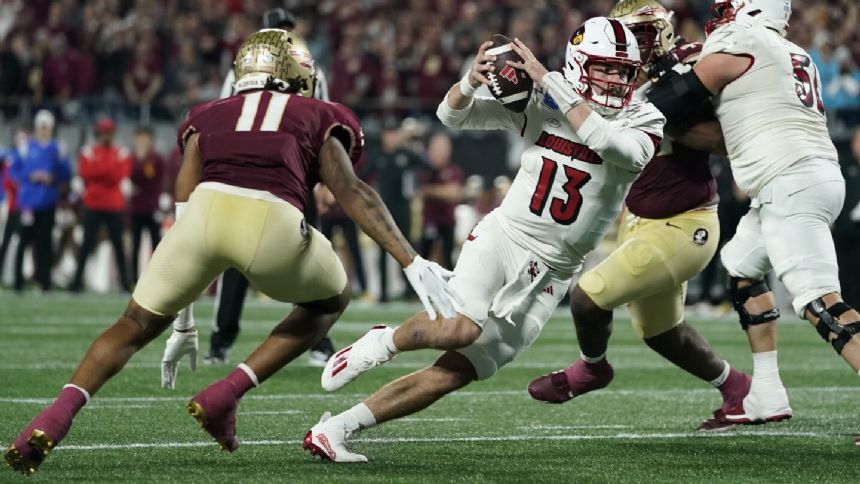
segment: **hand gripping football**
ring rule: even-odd
[[[510,110],[518,113],[524,111],[532,94],[533,82],[525,71],[511,66],[505,62],[509,60],[521,62],[522,58],[514,51],[511,45],[512,41],[504,35],[497,34],[492,37],[493,46],[485,52],[489,55],[496,56],[494,72],[487,72],[486,76],[491,83],[488,87],[495,98],[505,107]]]

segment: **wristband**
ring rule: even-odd
[[[541,81],[541,85],[545,91],[549,94],[558,106],[560,111],[565,114],[583,101],[582,97],[574,90],[572,85],[558,72],[550,72],[545,74]]]
[[[469,76],[468,72],[464,76],[459,83],[459,88],[462,95],[468,97],[473,97],[477,89],[470,84],[468,80]]]

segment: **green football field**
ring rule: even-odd
[[[366,431],[353,439],[352,448],[369,456],[368,464],[336,465],[315,459],[301,449],[300,440],[326,409],[337,413],[355,404],[381,385],[433,361],[434,352],[405,353],[387,366],[373,370],[339,393],[327,394],[319,386],[320,369],[308,366],[304,356],[245,397],[239,410],[238,426],[242,447],[232,455],[221,451],[183,410],[186,399],[234,367],[200,367],[193,373],[183,366],[174,391],[160,389],[158,367],[165,336],[143,351],[83,409],[68,437],[29,482],[559,482],[860,482],[860,449],[851,444],[859,430],[859,380],[809,326],[786,316],[780,328],[780,364],[796,416],[788,422],[739,428],[718,434],[695,433],[696,425],[720,404],[718,391],[666,363],[637,339],[625,319],[618,317],[609,355],[617,373],[611,387],[554,407],[530,400],[524,388],[533,377],[564,366],[579,353],[566,309],[552,318],[537,344],[492,379],[469,386],[419,414]],[[5,447],[64,384],[93,338],[115,319],[126,302],[117,296],[8,294],[0,294],[0,439]],[[751,363],[744,335],[734,319],[690,319],[722,356],[739,368],[750,372]],[[366,306],[350,308],[331,333],[340,348],[353,341],[374,323],[398,324],[414,307],[378,308]],[[242,332],[230,358],[236,363],[262,339],[286,310],[285,306],[251,300],[245,310]],[[207,346],[212,304],[206,300],[196,306],[202,348]],[[26,478],[2,467],[0,482],[28,482]]]

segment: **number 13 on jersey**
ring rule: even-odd
[[[591,180],[591,176],[588,172],[582,171],[567,165],[562,164],[543,156],[543,162],[535,192],[532,197],[530,205],[530,211],[535,214],[541,216],[549,200],[549,212],[554,221],[563,225],[570,225],[578,218],[583,199],[580,189]],[[566,195],[566,199],[555,197],[550,201],[549,196],[558,172],[559,164],[563,167],[566,180],[562,186]]]

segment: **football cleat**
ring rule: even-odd
[[[772,388],[765,391],[756,389],[751,390],[747,396],[739,403],[730,408],[726,408],[724,417],[726,421],[736,424],[761,424],[771,422],[776,422],[789,419],[793,416],[793,411],[789,404],[785,388],[781,385],[777,388]]]
[[[195,418],[201,427],[218,442],[222,449],[232,453],[239,448],[239,441],[236,435],[236,412],[239,404],[229,381],[221,380],[206,388],[190,400],[186,406],[188,413]]]
[[[326,364],[335,352],[335,347],[330,337],[325,337],[321,340],[308,351],[308,361],[311,367],[325,367]]]
[[[322,459],[340,463],[368,462],[366,456],[349,451],[346,446],[346,440],[351,434],[343,425],[338,423],[337,419],[331,419],[331,412],[325,412],[317,424],[308,431],[303,442],[303,448],[308,451],[314,456],[318,456]]]
[[[859,436],[855,438],[854,443],[855,446],[860,446],[860,436]]]
[[[383,336],[395,330],[383,325],[379,325],[372,328],[356,342],[334,354],[328,361],[322,374],[321,385],[326,391],[334,391],[338,390],[354,380],[366,371],[390,361],[397,354],[391,351],[382,341]]]
[[[65,437],[71,426],[74,415],[68,408],[55,403],[43,410],[7,449],[4,455],[5,460],[13,469],[26,475],[30,475],[34,473],[56,445]]]
[[[725,419],[726,412],[741,404],[750,390],[751,384],[751,380],[750,376],[731,367],[729,375],[725,382],[719,388],[723,397],[723,402],[720,408],[713,412],[714,416],[702,422],[697,429],[699,431],[721,431],[729,429],[735,424]]]
[[[42,430],[34,429],[29,434],[29,436],[21,446],[16,443],[10,444],[4,455],[4,460],[12,469],[25,475],[31,475],[35,473],[38,468],[51,451],[56,445],[56,441]]]
[[[579,359],[569,367],[540,377],[532,381],[528,387],[528,393],[533,399],[549,403],[560,404],[586,393],[603,388],[610,384],[614,377],[613,367],[605,359],[597,363],[591,364],[586,363],[581,359]]]

